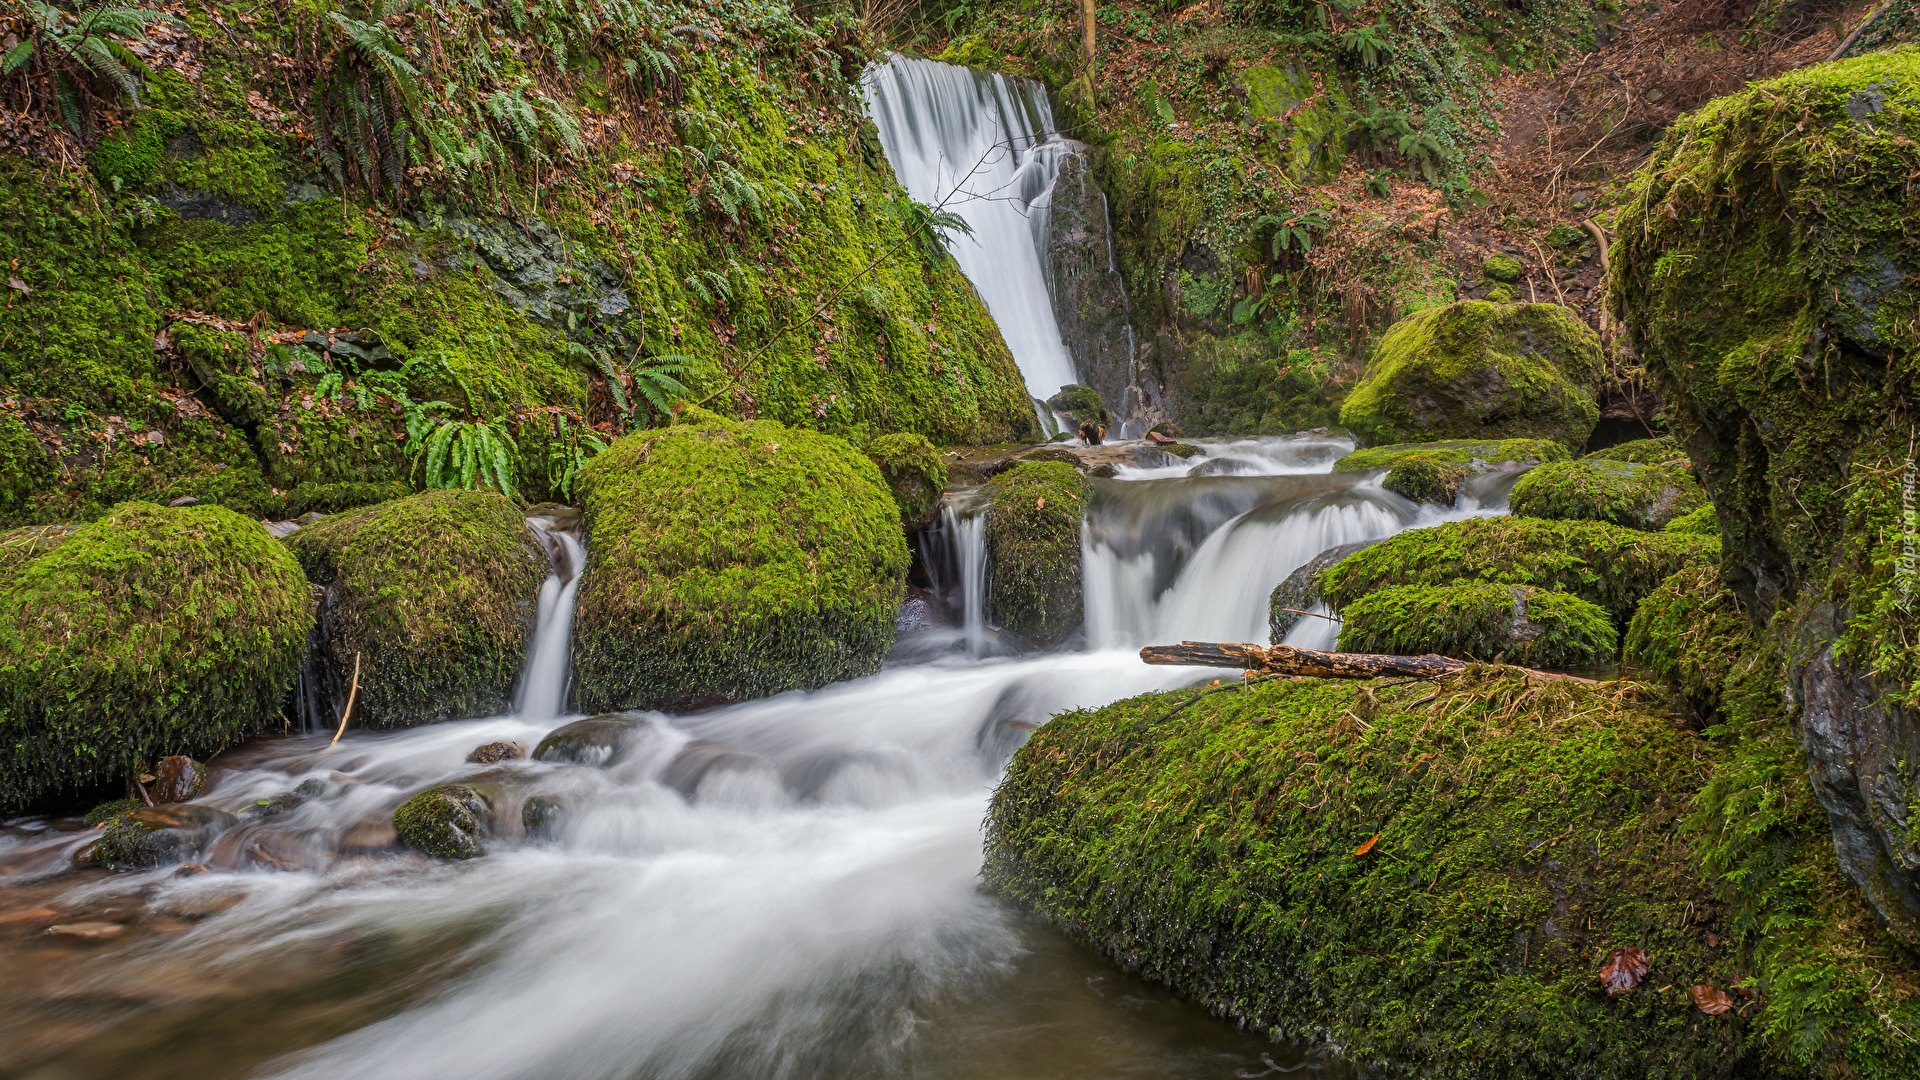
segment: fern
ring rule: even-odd
[[[556,417],[555,437],[547,443],[547,474],[549,491],[570,503],[575,497],[575,487],[587,463],[606,449],[608,444],[592,431],[570,420],[565,415]]]
[[[490,487],[509,496],[514,491],[518,448],[503,419],[468,421],[439,418],[420,441],[415,455],[421,466],[423,486],[430,488],[459,488]]]
[[[635,388],[654,410],[662,414],[670,414],[675,400],[688,396],[691,392],[678,378],[686,373],[695,362],[691,357],[680,355],[667,355],[648,359],[643,365],[631,372]]]
[[[83,132],[86,118],[69,83],[70,76],[79,73],[113,84],[131,100],[135,108],[141,107],[140,78],[147,68],[126,43],[144,41],[149,28],[160,23],[183,25],[178,19],[162,11],[136,7],[123,0],[105,0],[73,13],[41,0],[26,0],[18,6],[25,10],[30,34],[0,54],[0,75],[11,75],[37,59],[53,71],[57,98],[64,125],[76,133]]]
[[[910,240],[928,261],[938,263],[945,261],[950,255],[949,243],[952,235],[972,235],[971,225],[957,214],[922,204],[902,195],[881,204],[881,208],[898,221]]]

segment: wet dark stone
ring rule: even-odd
[[[505,761],[518,760],[526,756],[525,750],[519,743],[502,741],[486,744],[476,748],[465,759],[467,763],[484,764],[493,764]]]
[[[521,822],[528,836],[535,839],[552,839],[558,835],[565,822],[565,808],[559,801],[549,796],[535,795],[527,798],[521,805]]]
[[[188,802],[204,793],[208,785],[208,771],[206,766],[184,755],[175,755],[161,759],[155,770],[155,779],[147,790],[156,804]]]
[[[661,782],[689,798],[694,796],[703,780],[720,772],[765,770],[771,772],[778,768],[772,761],[759,755],[737,750],[709,742],[695,742],[687,746],[670,762],[661,775]]]
[[[478,790],[460,785],[445,785],[421,792],[395,810],[393,824],[397,840],[406,846],[436,858],[458,860],[485,855],[483,841],[487,834],[492,805]]]
[[[1270,643],[1280,643],[1301,619],[1308,617],[1295,613],[1308,610],[1321,601],[1320,578],[1324,571],[1348,556],[1376,544],[1379,540],[1369,540],[1332,548],[1317,555],[1297,569],[1275,588],[1270,596]]]
[[[117,867],[151,867],[184,861],[205,848],[213,838],[238,824],[240,818],[216,808],[193,803],[178,803],[135,809],[113,820],[104,831],[94,854],[94,861]]]
[[[531,758],[536,761],[592,765],[607,765],[617,760],[629,737],[644,722],[639,715],[630,713],[608,713],[570,723],[550,733],[538,744]]]

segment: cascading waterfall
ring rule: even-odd
[[[1044,88],[996,73],[897,55],[869,71],[864,83],[868,108],[897,177],[916,201],[959,214],[972,229],[972,235],[948,238],[953,255],[990,310],[1022,373],[1030,396],[1041,403],[1078,379],[1052,310],[1046,271],[1047,208],[1061,158],[1077,151],[1057,136]],[[1050,418],[1043,409],[1037,410],[1043,429]]]
[[[552,720],[565,712],[569,684],[571,630],[575,600],[585,566],[585,548],[582,540],[553,516],[529,517],[528,526],[548,552],[552,569],[539,590],[535,626],[515,704],[515,712],[528,721]]]

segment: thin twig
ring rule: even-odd
[[[1337,617],[1315,612],[1291,608],[1283,607],[1274,610],[1282,612],[1305,616],[1320,618],[1335,622],[1343,621]]]
[[[355,662],[348,701],[342,713],[336,734],[330,742],[329,747],[337,743],[344,734],[356,699],[362,654],[356,650]]]

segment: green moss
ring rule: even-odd
[[[313,582],[326,588],[321,637],[322,658],[344,689],[360,656],[360,686],[354,721],[364,727],[391,728],[498,714],[510,706],[531,629],[537,592],[548,571],[548,561],[526,526],[524,513],[497,493],[481,490],[436,490],[330,517],[296,531],[285,541]]]
[[[14,515],[25,509],[32,496],[53,486],[57,473],[52,455],[44,448],[31,430],[16,416],[0,412],[0,520]]]
[[[1647,669],[1678,694],[1690,714],[1703,723],[1718,719],[1723,685],[1736,669],[1758,661],[1759,646],[1747,613],[1722,582],[1719,567],[1705,565],[1678,571],[1640,602],[1624,640],[1626,659]]]
[[[444,785],[419,793],[396,809],[392,819],[397,837],[402,844],[435,858],[457,860],[478,857],[485,854],[483,842],[492,810],[485,797],[473,788],[459,785]]]
[[[899,509],[902,525],[910,529],[919,528],[930,522],[937,511],[947,482],[947,469],[939,451],[923,436],[902,433],[882,436],[867,444],[867,455],[873,461]]]
[[[1512,284],[1520,281],[1524,272],[1524,266],[1517,257],[1507,254],[1495,254],[1487,257],[1482,263],[1482,272],[1487,278],[1503,283]]]
[[[816,687],[876,670],[891,644],[909,558],[897,507],[873,463],[840,439],[765,421],[728,423],[695,409],[681,414],[697,422],[626,436],[593,461],[584,478],[584,508],[590,530],[589,569],[577,604],[575,648],[578,708],[595,712],[747,699],[798,687]]]
[[[1557,304],[1498,305],[1479,301],[1467,301],[1419,313],[1394,325],[1381,340],[1363,380],[1344,401],[1339,420],[1365,441],[1375,444],[1437,438],[1546,438],[1574,448],[1583,444],[1599,418],[1593,394],[1602,368],[1598,338]]]
[[[1605,610],[1577,597],[1526,586],[1478,582],[1454,585],[1388,587],[1363,596],[1341,609],[1340,651],[1408,655],[1432,653],[1463,659],[1491,660],[1499,658],[1525,666],[1550,669],[1591,667],[1613,659],[1619,637]]]
[[[0,806],[122,777],[145,762],[177,752],[205,758],[278,720],[282,696],[297,672],[312,616],[308,590],[295,561],[254,522],[222,509],[126,503],[98,522],[76,528],[51,550],[30,560],[0,586],[0,752],[8,766],[0,772]]]
[[[1719,546],[1706,538],[1677,534],[1641,532],[1595,521],[1561,521],[1498,517],[1473,519],[1407,531],[1353,555],[1327,570],[1321,580],[1324,597],[1339,609],[1378,589],[1406,585],[1437,585],[1481,581],[1523,585],[1575,595],[1607,611],[1617,627],[1630,621],[1638,602],[1672,574],[1687,567],[1715,561]]]
[[[1710,946],[1707,931],[1732,934],[1726,912],[1673,835],[1714,763],[1693,738],[1616,692],[1528,680],[1503,669],[1481,669],[1439,688],[1289,680],[1202,698],[1171,721],[1155,723],[1193,692],[1151,695],[1053,718],[1015,756],[988,812],[987,884],[1125,967],[1169,984],[1213,1012],[1274,1036],[1330,1043],[1366,1070],[1434,1078],[1724,1076],[1758,1073],[1766,1047],[1747,1024],[1708,1021],[1691,1007],[1686,988],[1701,982],[1725,987],[1754,971],[1750,952]],[[1654,968],[1641,988],[1610,1001],[1597,985],[1597,971],[1613,947],[1643,948]]]
[[[1357,450],[1336,461],[1334,472],[1390,470],[1381,482],[1386,489],[1414,501],[1450,505],[1456,500],[1461,484],[1470,477],[1499,467],[1526,467],[1566,458],[1567,448],[1552,440],[1528,439],[1499,440],[1455,440],[1426,443],[1401,444]]]
[[[74,526],[51,525],[47,526],[27,526],[0,533],[0,588],[4,586],[21,569],[33,560],[59,546],[73,531]]]
[[[1578,460],[1551,463],[1532,470],[1518,481],[1509,500],[1514,514],[1536,518],[1598,520],[1643,530],[1661,530],[1678,518],[1708,505],[1706,494],[1685,466],[1643,465],[1628,461],[1585,458]]]
[[[1343,387],[1336,379],[1329,356],[1298,348],[1279,358],[1268,358],[1266,342],[1256,334],[1242,333],[1229,338],[1195,340],[1189,343],[1183,391],[1190,403],[1182,423],[1196,435],[1281,435],[1337,424]]]
[[[1663,531],[1710,537],[1717,537],[1721,534],[1716,512],[1710,503],[1673,519],[1665,525]]]
[[[1028,461],[994,477],[988,484],[989,516],[986,527],[988,571],[987,605],[990,618],[1036,646],[1056,644],[1082,625],[1083,617],[1080,534],[1087,492],[1086,482],[1074,466],[1058,461]]]
[[[162,160],[168,141],[181,131],[182,123],[178,117],[151,109],[135,111],[129,124],[119,132],[102,139],[92,155],[93,168],[103,187],[110,192],[132,192],[145,187],[151,182]]]
[[[1629,441],[1588,454],[1586,458],[1593,460],[1620,461],[1646,465],[1687,465],[1686,451],[1670,435],[1661,437]]]
[[[82,819],[86,825],[93,826],[104,824],[126,813],[145,805],[140,800],[129,798],[102,803],[89,810]]]

